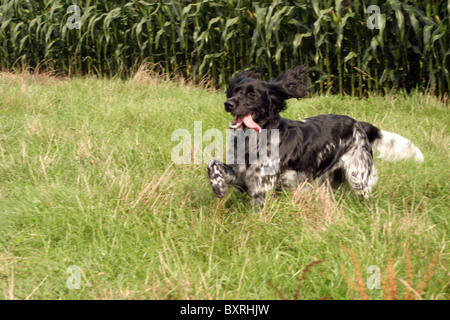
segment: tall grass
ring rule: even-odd
[[[212,191],[207,175],[206,164],[171,165],[171,149],[178,143],[170,140],[174,129],[184,128],[194,135],[194,121],[202,121],[202,133],[211,128],[226,129],[231,118],[222,109],[225,94],[158,78],[145,80],[145,73],[127,81],[86,77],[67,80],[41,75],[0,73],[0,299],[276,299],[285,297],[291,299],[340,299],[361,298],[362,289],[370,299],[386,299],[383,289],[392,297],[396,287],[397,298],[448,299],[449,173],[448,169],[450,144],[448,107],[438,99],[418,93],[370,97],[366,99],[332,96],[318,96],[291,102],[283,115],[294,120],[321,113],[346,114],[409,138],[423,151],[426,160],[421,166],[411,161],[392,163],[376,160],[379,181],[369,202],[356,198],[345,185],[331,193],[327,188],[313,189],[309,192],[281,192],[267,203],[266,210],[260,215],[249,209],[247,196],[231,188],[226,198],[218,199]],[[380,266],[381,289],[368,289],[365,283],[368,279],[367,268],[372,265]],[[77,265],[81,271],[81,289],[69,289],[67,267]]]
[[[398,1],[352,1],[330,0],[294,1],[207,0],[181,1],[110,1],[88,0],[78,2],[81,10],[80,29],[70,29],[67,23],[75,14],[66,10],[74,2],[63,0],[1,0],[0,65],[1,69],[46,67],[68,74],[97,74],[126,77],[134,73],[143,62],[160,65],[165,73],[180,73],[189,78],[199,81],[206,76],[211,78],[215,86],[224,85],[237,70],[253,67],[260,68],[272,77],[291,66],[301,64],[309,66],[315,90],[319,92],[330,92],[363,96],[369,91],[388,92],[393,90],[418,88],[427,89],[441,96],[450,91],[449,70],[449,19],[450,5],[445,1]],[[380,29],[369,29],[366,24],[371,15],[365,11],[370,4],[379,5],[381,12],[379,19]]]

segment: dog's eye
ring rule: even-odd
[[[247,96],[252,99],[256,98],[257,97],[256,93],[252,92],[247,93]]]

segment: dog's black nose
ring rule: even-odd
[[[227,100],[224,104],[225,106],[225,110],[229,112],[230,111],[234,110],[236,107],[235,103],[231,101]]]

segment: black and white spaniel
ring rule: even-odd
[[[336,186],[347,180],[350,186],[357,194],[368,198],[377,181],[377,172],[375,168],[372,150],[377,151],[381,159],[394,160],[413,158],[418,162],[423,162],[423,154],[411,141],[397,134],[381,130],[366,122],[361,122],[344,115],[321,115],[298,121],[282,118],[279,113],[285,109],[287,99],[304,97],[307,90],[305,79],[306,67],[299,66],[287,71],[283,75],[268,82],[258,79],[258,74],[251,71],[239,73],[230,81],[226,94],[225,110],[236,118],[230,125],[232,132],[226,164],[213,159],[208,165],[208,171],[213,190],[218,197],[225,197],[228,185],[239,186],[248,192],[254,204],[264,205],[266,193],[276,186],[294,187],[305,181],[322,183],[328,180],[332,186]]]

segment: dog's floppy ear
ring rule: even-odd
[[[306,76],[307,68],[304,66],[298,66],[294,68],[287,71],[282,75],[269,81],[268,84],[270,104],[269,109],[271,116],[274,116],[278,113],[286,109],[286,100],[290,98],[296,98],[298,99],[303,97],[307,94],[308,87],[306,83]]]
[[[227,88],[226,95],[228,98],[232,96],[232,93],[236,85],[243,82],[247,79],[258,79],[261,77],[261,73],[255,70],[248,70],[240,72],[233,77],[230,81]]]
[[[270,88],[275,94],[280,95],[281,98],[285,99],[294,98],[298,99],[303,97],[307,94],[308,87],[306,83],[306,76],[307,68],[304,66],[298,66],[294,68],[287,71],[282,75],[274,79],[269,82]]]
[[[286,100],[290,98],[301,98],[306,95],[308,87],[306,83],[306,76],[307,68],[304,66],[298,66],[287,71],[282,75],[268,82],[269,96],[270,103],[269,108],[270,115],[273,116],[286,109]]]

